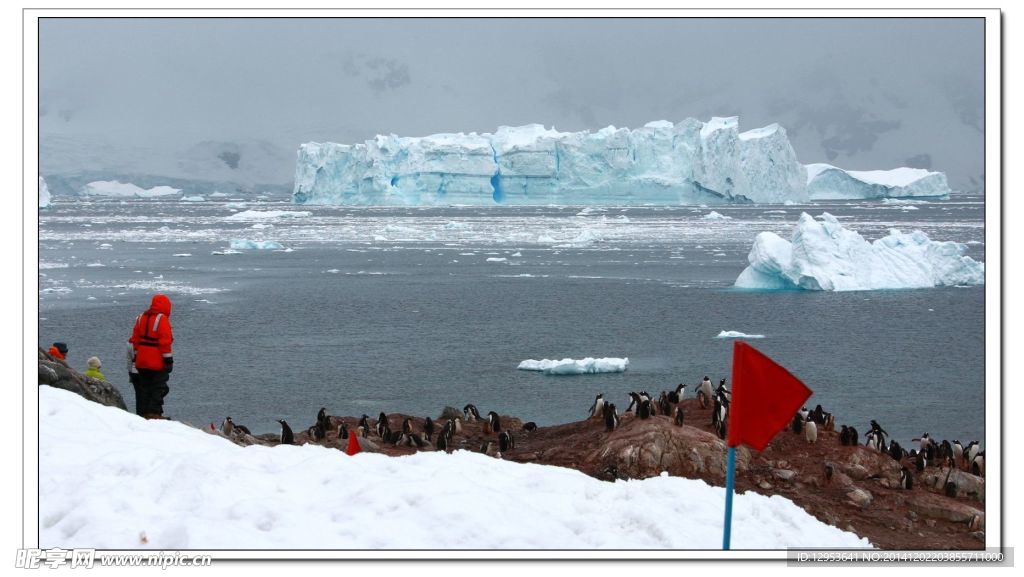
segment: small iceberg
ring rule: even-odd
[[[707,214],[700,217],[705,220],[729,220],[733,217],[726,216],[721,214],[716,211],[712,211]]]
[[[723,339],[730,338],[765,338],[765,335],[755,334],[746,334],[741,332],[735,331],[728,331],[722,330],[715,338]]]
[[[542,372],[547,375],[570,375],[581,374],[614,373],[624,372],[629,364],[628,358],[596,358],[589,357],[579,360],[567,358],[560,360],[535,360],[531,359],[522,361],[517,368],[521,370],[525,370]]]
[[[230,241],[230,248],[237,250],[279,250],[283,248],[282,245],[274,241],[257,241],[241,239],[235,239]]]

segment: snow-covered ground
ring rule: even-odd
[[[569,469],[508,462],[470,452],[422,453],[397,459],[364,452],[351,458],[339,451],[315,446],[239,447],[218,436],[174,422],[143,420],[126,412],[92,403],[66,391],[41,386],[39,416],[45,426],[40,428],[40,544],[42,548],[175,549],[720,549],[725,491],[701,481],[670,477],[608,483]],[[741,493],[734,501],[733,549],[782,549],[788,547],[870,547],[868,541],[820,522],[783,497]]]

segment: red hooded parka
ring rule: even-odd
[[[171,300],[163,294],[156,294],[152,299],[150,308],[139,316],[135,323],[132,336],[129,340],[135,350],[135,365],[137,369],[144,369],[158,371],[166,370],[164,359],[172,357],[173,332],[169,317],[171,312]]]

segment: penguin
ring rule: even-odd
[[[891,440],[888,450],[889,457],[899,462],[902,458],[903,450],[901,446],[895,440]]]
[[[522,426],[522,430],[526,432],[530,432],[535,430],[538,428],[537,427],[536,423],[531,421],[526,423]]]
[[[630,403],[625,411],[626,413],[633,412],[637,409],[642,400],[641,396],[636,392],[630,392],[629,395],[630,399]]]
[[[805,438],[809,444],[815,444],[817,439],[817,426],[816,422],[812,419],[807,421],[804,425],[805,429]]]
[[[231,417],[226,417],[222,424],[221,431],[225,436],[231,437],[234,431],[234,425],[232,421]]]
[[[438,436],[436,444],[436,451],[448,452],[448,444],[447,437],[443,430],[442,433]]]
[[[849,437],[851,446],[855,446],[859,445],[859,434],[855,427],[850,426],[849,429]]]
[[[819,403],[811,413],[811,420],[817,425],[824,425],[824,419],[822,406]]]
[[[805,405],[798,411],[802,419],[802,420],[806,420],[809,416],[810,412]]]
[[[457,433],[461,434],[463,429],[462,422],[462,418],[457,416],[450,421],[453,425],[452,434]]]
[[[515,446],[514,442],[514,438],[510,432],[506,430],[499,435],[499,451],[502,453],[506,453]]]
[[[603,416],[603,408],[605,402],[603,398],[603,393],[599,393],[596,397],[590,409],[590,418],[598,417]]]
[[[637,412],[637,416],[641,419],[646,419],[650,418],[651,414],[651,404],[649,400],[642,400],[639,405]]]
[[[488,414],[488,422],[490,426],[490,430],[496,433],[501,433],[501,426],[500,419],[497,413],[491,410]]]
[[[424,449],[427,445],[427,441],[423,439],[420,435],[413,433],[410,437],[412,441],[415,445],[417,449]]]
[[[962,445],[959,440],[954,440],[952,447],[952,454],[954,458],[957,462],[961,462],[963,459],[964,449]]]
[[[685,384],[680,383],[675,390],[668,393],[669,401],[672,403],[677,404],[681,402],[684,398],[685,394]]]
[[[317,415],[317,422],[320,426],[322,430],[326,432],[332,428],[331,423],[330,417],[327,415],[325,407],[322,407],[319,411]]]
[[[472,404],[468,404],[464,407],[463,411],[465,415],[467,424],[481,419],[480,414],[477,408]]]
[[[278,420],[282,428],[280,440],[280,444],[287,444],[289,445],[294,444],[294,436],[292,430],[284,420]]]
[[[499,451],[495,442],[491,440],[486,440],[482,442],[480,452],[492,457],[496,457],[500,455],[500,451]]]
[[[717,434],[721,439],[725,439],[727,434],[728,412],[723,408],[723,413],[720,418],[717,427]]]
[[[924,452],[918,452],[916,456],[915,461],[916,468],[918,472],[923,472],[927,465],[927,461]]]
[[[364,424],[357,425],[357,437],[367,438],[370,431],[368,425]]]
[[[916,441],[919,442],[919,451],[925,451],[930,444],[931,441],[928,433],[926,431],[921,437],[912,439],[912,441]]]
[[[412,422],[411,418],[406,417],[403,421],[402,426],[402,432],[407,436],[413,434],[413,429]]]
[[[345,422],[341,422],[338,428],[338,432],[337,437],[339,439],[348,439],[348,431],[347,426]]]
[[[233,424],[235,433],[243,435],[252,435],[251,431],[247,427],[237,424]]]
[[[619,418],[617,414],[616,408],[613,403],[606,403],[604,409],[604,416],[606,431],[613,431],[619,425]]]
[[[385,438],[385,430],[390,430],[389,422],[387,416],[384,412],[380,412],[376,425],[376,432],[381,438]]]
[[[697,394],[699,400],[702,408],[706,408],[711,401],[712,395],[712,384],[708,376],[704,376],[704,378],[700,384]]]
[[[841,445],[845,446],[849,445],[850,438],[850,434],[849,429],[846,425],[842,425],[841,430],[839,437]]]
[[[971,474],[978,476],[984,476],[984,451],[979,451],[972,460],[969,469]]]
[[[357,431],[365,430],[365,434],[360,433],[360,436],[367,437],[370,429],[368,423],[368,415],[363,414],[358,423]]]
[[[425,440],[429,442],[431,441],[435,428],[433,420],[429,416],[425,418],[424,425],[424,431],[426,438]]]
[[[834,431],[835,419],[833,413],[825,413],[825,417],[824,428],[825,431]]]
[[[834,466],[830,463],[825,463],[825,485],[831,485],[834,473]]]
[[[791,424],[791,428],[792,432],[796,434],[800,434],[803,430],[803,424],[804,420],[800,416],[799,414],[795,414]]]
[[[980,450],[980,446],[978,441],[972,441],[964,450],[965,458],[969,469],[970,465],[974,460]]]
[[[913,477],[909,469],[905,466],[902,466],[900,472],[900,476],[899,483],[900,487],[904,489],[909,490],[913,488]]]
[[[323,422],[318,422],[309,429],[310,437],[315,441],[319,441],[323,440],[326,436],[326,431],[323,427]]]
[[[660,414],[667,416],[671,413],[671,403],[668,397],[668,393],[663,391],[661,397],[659,400],[659,410]]]
[[[682,426],[684,423],[684,412],[682,406],[676,406],[674,418],[674,422],[676,426]]]

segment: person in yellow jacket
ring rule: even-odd
[[[85,372],[85,376],[105,381],[107,380],[100,370],[101,366],[101,362],[98,357],[92,356],[87,361],[88,370]]]

